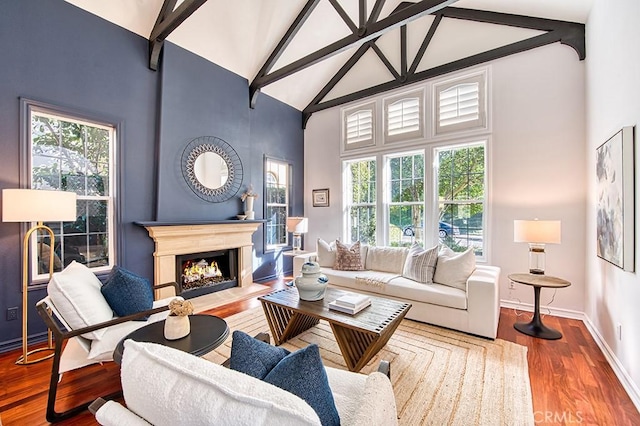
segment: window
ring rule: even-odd
[[[424,153],[414,153],[387,157],[388,218],[388,241],[390,246],[410,246],[414,241],[422,244],[424,240]]]
[[[487,123],[486,116],[485,87],[486,73],[476,75],[434,85],[435,113],[435,131],[437,135],[466,130],[485,128]]]
[[[485,172],[486,168],[485,155],[485,142],[437,148],[435,152],[437,164],[437,189],[439,208],[439,220],[438,229],[440,241],[446,244],[455,251],[464,251],[469,247],[473,247],[475,254],[481,257],[485,255],[484,223],[485,201]]]
[[[413,139],[423,137],[423,91],[417,91],[409,94],[405,94],[391,98],[385,99],[384,103],[385,107],[385,142],[392,142]]]
[[[29,151],[30,186],[35,189],[71,191],[77,193],[77,218],[75,222],[46,223],[54,232],[56,258],[54,262],[57,271],[75,260],[97,271],[110,269],[114,263],[114,244],[115,240],[114,225],[114,151],[116,132],[115,126],[85,120],[67,114],[29,104],[27,108],[30,131],[28,141]],[[32,272],[34,279],[47,278],[48,268],[47,262],[35,257],[32,262]],[[48,244],[48,235],[33,242],[33,253],[39,252],[34,245]]]
[[[367,104],[343,110],[344,131],[343,129],[344,150],[348,150],[358,148],[374,145],[375,141],[374,135],[375,133],[374,123],[375,109],[375,103]]]
[[[376,159],[363,159],[355,161],[348,161],[344,163],[344,169],[345,177],[344,181],[345,189],[344,189],[347,218],[346,232],[348,240],[352,242],[359,241],[372,245],[376,243]]]
[[[265,217],[268,221],[265,226],[266,232],[266,245],[268,250],[281,246],[286,246],[288,243],[288,236],[286,228],[286,220],[289,210],[289,163],[268,158],[265,161]]]

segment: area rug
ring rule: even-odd
[[[534,425],[531,393],[529,380],[526,347],[499,339],[493,341],[405,319],[400,325],[388,343],[361,372],[366,374],[376,370],[380,360],[391,361],[391,377],[397,405],[399,424],[404,425]],[[313,343],[318,344],[325,366],[347,369],[329,325],[323,321],[283,345],[293,351]],[[226,318],[231,331],[240,330],[252,335],[269,330],[262,308],[258,307]],[[231,337],[225,343],[204,357],[214,362],[221,363],[229,357],[231,348]]]

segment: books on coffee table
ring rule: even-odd
[[[335,310],[353,315],[359,312],[365,308],[371,305],[371,300],[369,296],[351,293],[346,295],[342,296],[335,300],[329,303],[329,308]]]

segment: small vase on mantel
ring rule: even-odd
[[[258,197],[257,193],[253,191],[253,186],[250,184],[247,189],[247,191],[242,194],[240,198],[245,204],[245,209],[244,213],[247,220],[255,220],[255,214],[253,210],[254,206],[254,200]]]

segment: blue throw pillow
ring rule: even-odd
[[[149,281],[145,278],[139,276],[121,267],[115,266],[112,270],[105,284],[101,287],[101,291],[107,302],[118,317],[134,314],[153,308],[153,291]],[[148,316],[141,319],[146,320]]]
[[[317,344],[312,344],[306,347],[288,355],[279,362],[265,377],[264,381],[279,387],[305,400],[315,411],[320,419],[323,426],[333,425],[340,426],[340,420],[322,361]]]
[[[256,339],[241,331],[234,331],[231,350],[230,363],[230,368],[261,380],[285,357],[291,353],[287,350]]]

